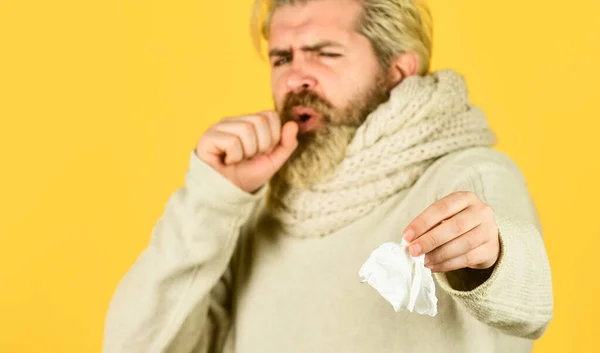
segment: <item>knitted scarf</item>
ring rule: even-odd
[[[489,128],[484,113],[469,102],[468,91],[464,79],[454,71],[444,70],[425,76],[412,76],[405,79],[391,91],[390,99],[371,113],[357,130],[346,150],[344,159],[326,180],[307,189],[293,188],[280,182],[270,183],[267,199],[267,207],[272,218],[279,223],[285,234],[302,237],[327,235],[345,226],[371,211],[391,196],[411,187],[428,167],[438,158],[452,152],[476,146],[492,146],[495,142],[495,135]]]

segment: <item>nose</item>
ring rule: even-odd
[[[310,90],[314,89],[317,83],[315,78],[296,68],[289,73],[287,80],[288,91],[297,92],[304,90]]]

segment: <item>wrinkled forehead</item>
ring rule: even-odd
[[[277,8],[272,15],[269,32],[269,49],[282,46],[289,47],[299,45],[309,45],[313,42],[325,40],[331,40],[343,44],[348,44],[355,36],[359,35],[356,30],[358,21],[362,12],[362,7],[358,1],[352,0],[316,0],[292,5],[284,5]]]

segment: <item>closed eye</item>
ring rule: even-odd
[[[320,56],[327,57],[340,57],[343,55],[336,53],[322,52],[321,51]]]

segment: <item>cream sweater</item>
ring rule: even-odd
[[[431,165],[413,186],[391,197],[363,217],[325,237],[297,237],[280,235],[264,207],[265,188],[253,195],[243,192],[192,154],[185,185],[172,195],[161,218],[156,225],[149,245],[120,283],[110,305],[106,323],[103,353],[205,353],[227,352],[231,353],[384,352],[530,352],[533,340],[541,336],[552,317],[553,305],[550,270],[535,209],[520,171],[507,156],[488,148],[472,148],[444,156]],[[433,318],[403,311],[397,313],[373,288],[359,281],[358,270],[374,248],[387,241],[400,241],[403,228],[431,203],[453,191],[473,191],[494,209],[501,234],[501,256],[489,278],[477,279],[481,272],[435,275],[439,314]],[[473,289],[467,283],[479,280],[482,284]]]

